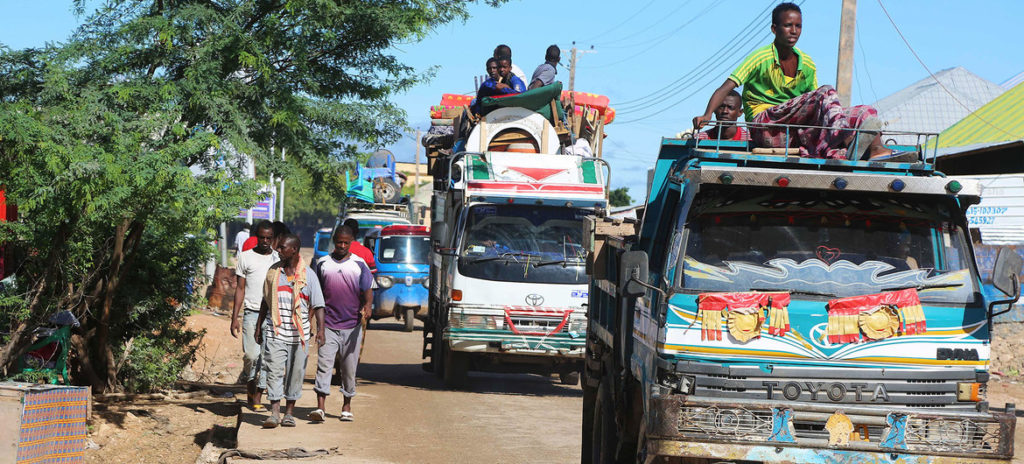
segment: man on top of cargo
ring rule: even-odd
[[[493,58],[498,59],[502,57],[507,57],[510,61],[510,66],[511,74],[515,76],[525,84],[526,82],[526,77],[523,71],[516,65],[512,61],[512,52],[510,47],[505,44],[500,44],[493,50]]]
[[[744,127],[734,124],[743,113],[740,95],[737,91],[731,90],[726,96],[721,104],[715,111],[715,119],[720,122],[733,123],[733,124],[718,125],[706,131],[699,132],[697,135],[697,140],[719,140],[750,141],[750,136],[748,130]]]
[[[528,89],[532,90],[535,88],[552,84],[557,73],[557,66],[560,60],[560,48],[556,45],[550,45],[547,49],[545,55],[545,62],[538,66],[534,72]]]
[[[787,1],[775,7],[772,13],[771,31],[776,35],[773,43],[752,52],[712,95],[704,114],[693,118],[695,128],[703,127],[711,118],[712,112],[720,106],[729,92],[743,85],[742,97],[746,121],[757,124],[784,124],[818,126],[825,128],[803,128],[787,130],[783,127],[752,127],[750,131],[753,142],[761,147],[783,147],[788,139],[793,142],[789,145],[799,147],[801,156],[857,160],[864,154],[871,159],[893,153],[881,144],[879,133],[881,123],[874,108],[865,105],[843,108],[833,87],[827,85],[818,87],[815,64],[811,58],[795,46],[802,32],[802,16],[800,7]],[[855,138],[851,129],[857,128],[863,131]],[[851,149],[856,144],[857,154]]]

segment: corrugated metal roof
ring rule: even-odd
[[[1020,83],[1024,82],[1024,72],[1022,72],[1012,77],[1006,81],[1000,84],[1000,86],[1007,90],[1014,87]]]
[[[1005,90],[1000,86],[974,74],[962,67],[957,67],[939,71],[935,75],[942,87],[930,76],[918,81],[903,89],[876,102],[872,105],[878,110],[880,119],[886,124],[885,130],[938,133],[956,123],[975,110],[1002,94]],[[913,144],[918,143],[914,136],[896,136],[891,138],[902,144]],[[946,89],[954,94],[955,98],[948,93]]]
[[[944,147],[960,147],[991,143],[1005,142],[1024,139],[1024,82],[1010,89],[1001,95],[964,118],[941,133],[938,141],[940,149]]]

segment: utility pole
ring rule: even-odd
[[[578,55],[589,53],[596,53],[592,44],[589,50],[579,50],[576,46],[574,41],[570,50],[569,81],[569,85],[568,89],[570,92],[574,91],[574,86],[576,66],[578,59]]]
[[[281,178],[280,183],[280,198],[279,217],[279,221],[283,222],[284,218],[285,192],[285,182],[284,178]],[[282,147],[281,151],[281,155],[282,161],[285,161],[285,157],[286,149]]]
[[[856,0],[843,0],[841,10],[840,35],[839,39],[838,52],[836,87],[840,102],[843,107],[849,107],[851,99],[851,90],[853,66],[856,18]]]

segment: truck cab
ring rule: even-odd
[[[1001,266],[1004,300],[992,300],[983,292],[967,231],[964,210],[979,200],[976,181],[948,178],[927,163],[920,146],[896,148],[921,152],[917,162],[893,163],[815,159],[752,151],[746,143],[663,139],[642,223],[615,223],[592,217],[586,235],[592,273],[584,395],[584,461],[688,462],[705,459],[769,462],[1003,462],[1013,456],[1014,406],[996,410],[985,401],[993,309],[1019,298],[1020,260],[1008,253]]]
[[[364,237],[364,245],[373,252],[376,266],[373,312],[373,320],[391,316],[403,321],[406,333],[413,331],[415,318],[425,318],[427,310],[430,239],[429,227],[424,226],[393,225],[371,230]]]

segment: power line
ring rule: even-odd
[[[1012,134],[1000,128],[983,118],[979,116],[965,104],[942,83],[934,74],[923,61],[912,47],[904,36],[887,10],[883,5],[881,0],[877,0],[880,7],[902,40],[915,58],[929,74],[932,78],[948,95],[968,112],[968,117],[974,117],[988,126],[1004,134],[1013,138],[1024,138],[1018,135]]]
[[[770,0],[767,7],[760,12],[743,28],[719,49],[710,55],[701,63],[692,68],[689,72],[685,73],[674,81],[654,91],[640,97],[630,100],[623,101],[616,104],[617,110],[622,110],[632,106],[641,106],[647,104],[652,97],[656,99],[663,97],[662,93],[667,90],[672,88],[697,73],[704,67],[717,58],[721,58],[723,53],[731,47],[743,36],[751,33],[761,15],[767,11],[774,4],[774,0]]]
[[[662,15],[662,19],[651,24],[645,25],[637,31],[613,41],[605,43],[599,43],[598,45],[603,47],[635,37],[649,31],[654,27],[670,19],[675,19],[675,13],[686,7],[690,0],[682,2],[677,8],[667,13]]]
[[[876,103],[879,100],[875,91],[871,74],[868,68],[867,61],[866,50],[864,45],[864,41],[862,40],[859,47],[862,56],[863,70],[867,78],[869,83],[869,87]],[[857,30],[857,36],[863,37],[859,30],[859,23],[858,21]]]
[[[597,38],[609,33],[627,23],[645,10],[653,4],[655,0],[652,0],[644,6],[638,10],[632,15],[627,18],[614,26],[588,39],[581,41],[584,42],[589,42],[596,38]]]
[[[716,2],[711,4],[689,20],[674,30],[645,42],[628,46],[632,47],[649,45],[647,49],[641,52],[633,54],[626,58],[615,62],[587,68],[588,69],[599,69],[614,66],[635,59],[653,51],[655,46],[667,40],[721,3]]]

